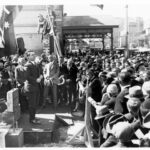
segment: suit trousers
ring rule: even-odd
[[[19,91],[19,100],[20,104],[21,112],[26,112],[28,109],[28,104],[25,94],[24,96],[24,92],[23,94],[21,88],[18,87]]]
[[[50,96],[51,92],[51,82],[50,81],[45,79],[44,82],[44,87],[43,91],[44,89],[43,94],[43,104],[46,104],[46,99],[48,98],[52,98],[51,94]]]
[[[61,103],[62,102],[64,98],[65,103],[67,100],[67,93],[66,84],[62,84],[64,85],[59,85],[58,88],[58,100],[59,98]]]
[[[77,97],[77,94],[76,83],[73,82],[68,85],[67,86],[67,100],[70,104],[71,105],[71,109],[74,109],[75,105],[75,101]]]
[[[36,93],[39,91],[31,91],[33,92],[29,92],[27,96],[28,103],[29,109],[29,121],[31,121],[35,119],[36,110],[37,104],[37,100],[39,95]]]
[[[52,91],[53,99],[54,107],[57,107],[57,84],[53,83],[52,87]]]

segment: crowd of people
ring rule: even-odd
[[[13,88],[19,88],[19,100],[22,113],[29,111],[29,122],[33,124],[40,124],[40,120],[34,116],[39,105],[44,109],[48,105],[53,105],[55,108],[64,105],[68,106],[72,112],[78,111],[80,109],[85,113],[85,103],[87,99],[91,106],[90,112],[91,126],[93,133],[93,138],[99,137],[101,141],[101,147],[109,147],[113,146],[124,147],[134,147],[138,145],[132,143],[132,139],[139,138],[135,135],[138,128],[145,134],[149,133],[149,129],[143,126],[143,122],[149,117],[150,105],[149,97],[150,95],[150,55],[144,54],[140,54],[134,55],[127,59],[123,54],[101,54],[97,52],[88,51],[87,53],[82,53],[81,51],[77,54],[68,54],[62,57],[57,57],[54,53],[50,54],[48,51],[38,56],[35,55],[34,51],[28,50],[22,55],[13,55],[9,57],[4,57],[0,59],[0,99],[6,99],[7,92]],[[141,142],[142,147],[147,142]],[[147,144],[149,146],[148,141]]]

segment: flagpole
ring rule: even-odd
[[[129,50],[128,37],[129,32],[128,23],[128,5],[126,5],[126,45],[125,56],[126,60],[129,56]]]
[[[90,119],[91,105],[88,100],[88,95],[89,85],[89,81],[87,77],[86,93],[85,109],[85,119],[84,117],[85,123],[85,130],[86,134],[84,134],[88,137],[85,137],[85,145],[89,148],[95,147],[94,146],[92,139],[90,127]],[[87,138],[87,142],[86,140]]]

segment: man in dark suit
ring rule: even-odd
[[[39,77],[38,70],[35,63],[35,53],[32,51],[28,52],[29,55],[28,56],[28,62],[26,64],[27,71],[27,75],[26,79],[27,78],[24,85],[24,90],[26,91],[27,97],[29,108],[29,119],[30,123],[36,124],[40,124],[40,121],[35,118],[37,104],[38,94],[37,94],[39,91],[39,87],[38,83],[42,82],[41,81],[41,77]]]
[[[99,133],[99,126],[98,122],[94,119],[96,116],[96,108],[97,104],[101,101],[102,95],[102,86],[100,81],[98,77],[95,73],[93,69],[89,68],[89,69],[87,68],[86,72],[88,83],[88,101],[90,102],[91,106],[91,124],[93,129],[98,133]]]
[[[114,110],[116,113],[120,113],[124,114],[128,113],[127,105],[126,104],[128,99],[124,96],[128,95],[131,82],[131,76],[129,72],[121,72],[119,75],[119,80],[121,87],[121,91],[118,95],[116,99],[116,101],[115,105]]]
[[[18,65],[15,69],[15,73],[16,85],[19,90],[19,99],[21,110],[21,112],[24,112],[22,113],[26,112],[26,111],[28,107],[27,108],[28,104],[27,106],[26,96],[24,94],[23,88],[25,80],[26,80],[26,71],[24,66],[25,62],[25,58],[21,57],[18,59]]]
[[[70,58],[67,63],[67,70],[68,68],[67,75],[66,83],[67,85],[68,101],[66,104],[67,105],[70,103],[72,106],[72,102],[75,102],[76,94],[76,82],[78,69],[71,58]],[[73,100],[72,98],[73,96]]]
[[[62,102],[63,100],[66,101],[67,97],[67,93],[66,84],[65,83],[63,84],[58,86],[58,100],[59,98],[58,104]],[[64,58],[62,57],[60,57],[59,60],[59,68],[60,72],[59,73],[59,77],[63,76],[63,77],[65,80],[67,75],[68,69],[67,71],[67,66],[64,62]]]
[[[42,82],[38,83],[39,87],[39,96],[37,101],[37,105],[40,105],[38,106],[42,105],[43,101],[44,86],[44,80],[43,73],[43,69],[41,59],[41,57],[37,56],[36,56],[35,60],[36,66],[38,70],[38,75],[41,79],[41,81]]]

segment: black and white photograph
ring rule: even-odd
[[[0,0],[0,148],[108,148],[137,148],[150,147],[150,1],[145,0],[38,0],[22,1]]]

